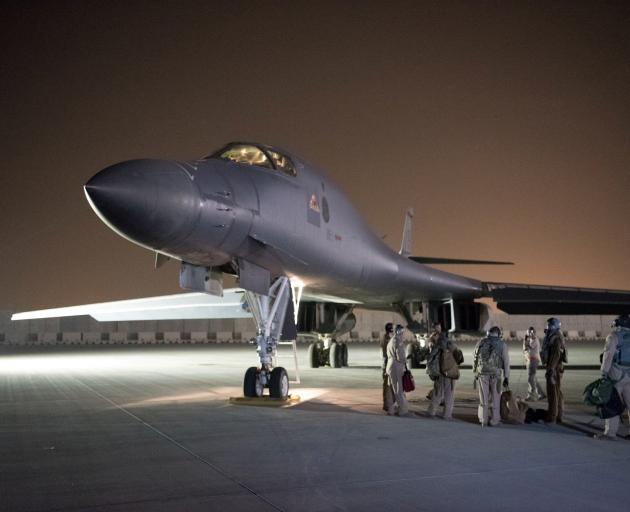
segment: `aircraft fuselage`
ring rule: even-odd
[[[415,262],[396,253],[372,232],[344,194],[321,172],[290,154],[295,171],[290,174],[274,169],[214,157],[196,161],[131,160],[108,167],[93,177],[85,186],[88,199],[101,218],[114,230],[134,243],[191,264],[218,267],[240,258],[270,270],[273,274],[299,278],[308,290],[337,297],[349,297],[369,307],[388,307],[393,303],[409,300],[444,300],[452,298],[474,298],[482,295],[482,284],[477,280],[441,271]]]

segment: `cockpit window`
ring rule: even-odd
[[[270,169],[274,169],[290,176],[296,176],[297,174],[295,167],[292,161],[289,157],[274,150],[266,146],[244,143],[234,143],[205,158],[218,158],[232,161],[237,163],[264,167]]]
[[[251,145],[233,145],[226,149],[217,156],[222,159],[232,160],[237,163],[260,166],[272,169],[273,167],[266,154],[262,150],[255,146]]]
[[[292,162],[288,157],[277,152],[272,150],[267,150],[272,159],[276,168],[281,171],[292,176],[296,176],[296,172]]]

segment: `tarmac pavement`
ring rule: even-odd
[[[301,395],[300,404],[283,408],[255,407],[229,404],[228,397],[241,395],[244,370],[258,361],[252,345],[92,348],[0,355],[0,511],[196,511],[285,510],[289,511],[370,510],[554,510],[595,511],[628,508],[624,494],[629,485],[630,442],[621,438],[616,442],[593,440],[588,434],[600,431],[603,422],[581,403],[582,388],[600,374],[596,369],[567,370],[564,381],[567,425],[478,426],[476,415],[476,398],[470,370],[463,370],[456,391],[455,422],[418,416],[403,418],[386,416],[381,409],[381,374],[378,350],[375,344],[350,344],[350,368],[306,369],[306,346],[299,346],[301,385],[292,385],[291,392]],[[417,389],[409,395],[412,410],[421,413],[428,405],[425,395],[432,386],[422,369],[415,370]],[[570,346],[575,361],[596,362],[602,344]],[[526,372],[514,369],[510,387],[523,397],[526,393]],[[294,378],[290,358],[282,361]],[[467,363],[472,348],[462,344]]]

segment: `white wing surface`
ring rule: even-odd
[[[223,297],[219,297],[202,293],[189,293],[91,304],[17,313],[12,316],[12,320],[20,320],[88,315],[99,321],[126,321],[159,320],[252,318],[251,313],[243,307],[243,289],[225,289]]]

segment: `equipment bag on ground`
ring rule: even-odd
[[[501,419],[504,423],[517,424],[523,424],[526,420],[528,405],[524,402],[518,399],[510,390],[502,391],[500,398],[500,415]]]

